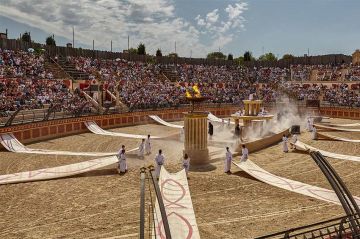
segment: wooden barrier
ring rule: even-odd
[[[346,108],[328,107],[321,107],[319,110],[321,115],[333,118],[344,118],[349,119],[360,120],[360,109],[358,108]]]
[[[157,115],[161,118],[167,121],[178,121],[183,120],[183,112],[190,110],[186,108],[182,108],[180,109],[173,109],[153,111],[136,112],[119,114],[93,116],[55,120],[33,123],[0,128],[0,134],[5,133],[13,133],[19,141],[25,144],[76,134],[89,132],[84,123],[87,121],[94,121],[101,127],[105,129],[151,123],[154,121],[147,116],[150,115]],[[332,108],[317,108],[321,115],[336,118],[360,119],[360,109]],[[219,117],[227,117],[237,111],[239,107],[231,106],[224,106],[220,108],[203,107],[199,110],[208,111]]]
[[[29,143],[76,134],[89,132],[84,123],[87,121],[94,121],[101,127],[105,129],[151,123],[155,122],[147,116],[150,115],[157,115],[161,118],[167,121],[176,121],[183,120],[184,114],[182,114],[190,109],[184,108],[180,109],[137,112],[119,114],[91,116],[85,117],[74,118],[55,120],[19,125],[8,127],[0,128],[0,134],[5,133],[13,133],[18,140],[23,143]],[[218,116],[229,116],[238,110],[238,108],[233,106],[225,106],[222,108],[212,108],[202,107],[201,110],[205,111],[209,111]]]

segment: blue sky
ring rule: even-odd
[[[0,31],[4,31],[8,27],[11,38],[15,38],[25,31],[31,31],[34,40],[41,42],[50,34],[54,34],[58,45],[64,45],[72,40],[72,26],[75,26],[75,45],[91,49],[92,40],[95,39],[95,48],[109,50],[111,39],[113,43],[113,48],[118,51],[127,48],[127,35],[130,35],[131,46],[135,47],[141,42],[146,43],[148,53],[154,54],[157,48],[161,48],[164,54],[174,51],[174,42],[177,41],[177,51],[180,56],[204,57],[209,51],[216,51],[220,48],[225,54],[232,53],[237,56],[249,49],[256,57],[265,52],[272,52],[280,57],[287,52],[296,55],[306,54],[309,49],[311,55],[338,53],[351,54],[355,49],[360,48],[360,19],[359,14],[360,0],[225,0],[78,0],[75,5],[71,0],[0,0]]]

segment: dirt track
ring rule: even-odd
[[[153,140],[153,154],[144,160],[138,159],[135,155],[129,156],[130,173],[121,176],[117,175],[114,167],[110,167],[78,176],[56,180],[0,186],[0,238],[138,238],[139,212],[139,167],[152,163],[157,149],[163,148],[166,158],[165,165],[170,172],[181,169],[180,159],[183,147],[181,142],[175,140]],[[250,238],[338,216],[343,214],[342,207],[276,188],[260,182],[245,174],[233,166],[231,175],[223,174],[224,149],[211,147],[210,151],[216,155],[220,152],[221,157],[214,157],[211,163],[214,167],[208,171],[191,171],[189,183],[196,216],[202,238]],[[295,152],[282,153],[280,145],[276,145],[250,155],[250,159],[263,168],[276,175],[327,188],[331,188],[309,155]],[[138,146],[138,140],[96,135],[89,133],[34,144],[30,147],[74,151],[95,151],[108,152],[118,150],[121,144],[125,144],[128,150]],[[0,151],[0,173],[4,174],[56,166],[88,160],[92,157],[74,157],[18,154]],[[360,196],[360,186],[359,181],[360,163],[329,159],[354,195]],[[327,151],[352,155],[360,155],[360,144],[321,140],[311,142],[309,133],[303,133],[300,138],[304,142]],[[114,130],[129,133],[144,133],[150,130],[153,135],[165,135],[177,132],[177,130],[154,124],[123,128]],[[360,133],[350,133],[330,132],[334,135],[360,139]],[[352,120],[332,120],[332,123],[352,123]]]

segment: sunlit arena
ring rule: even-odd
[[[357,28],[359,1],[349,0],[291,2],[285,1],[157,1],[80,1],[77,6],[70,2],[40,2],[0,1],[0,238],[61,238],[118,239],[122,238],[159,239],[277,238],[310,239],[360,238],[360,54]],[[343,26],[341,37],[330,35],[330,26]],[[334,19],[328,16],[336,13],[347,17]]]

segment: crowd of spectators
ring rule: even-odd
[[[240,104],[252,94],[266,103],[275,101],[285,92],[299,100],[313,100],[320,99],[329,103],[344,106],[360,106],[360,101],[358,93],[344,84],[337,87],[330,87],[320,84],[297,84],[296,81],[309,81],[312,71],[316,70],[316,80],[332,80],[345,79],[354,81],[360,79],[360,67],[349,65],[332,66],[328,65],[320,66],[311,66],[293,65],[289,68],[267,67],[259,67],[249,68],[238,66],[214,66],[181,64],[173,65],[161,65],[138,62],[133,62],[119,59],[113,60],[104,60],[81,57],[68,57],[67,61],[73,65],[78,70],[89,74],[89,81],[98,80],[111,92],[115,95],[119,90],[120,99],[130,110],[175,107],[188,103],[185,98],[185,92],[196,83],[207,103],[228,104]],[[13,111],[20,107],[28,109],[42,108],[46,105],[61,105],[59,110],[69,112],[78,112],[89,107],[86,103],[86,99],[82,96],[81,91],[71,92],[67,85],[60,79],[54,79],[53,74],[46,71],[44,55],[21,51],[0,50],[0,112]],[[163,70],[170,67],[176,74],[176,80],[167,78]]]

